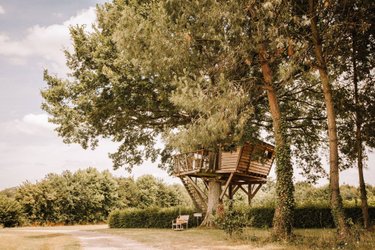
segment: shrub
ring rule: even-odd
[[[304,207],[299,207],[295,209],[295,214],[294,227],[299,228],[334,228],[335,226],[331,213],[331,209],[327,207],[315,206],[308,206]],[[272,223],[274,212],[274,208],[268,207],[256,207],[252,208],[249,207],[245,208],[236,208],[234,214],[226,213],[229,217],[225,219],[229,224],[225,225],[228,227],[234,227],[236,222],[237,218],[243,218],[241,219],[247,218],[247,221],[251,221],[251,226],[256,227],[265,227],[267,228],[272,227]],[[348,220],[358,224],[362,224],[362,215],[360,207],[348,207],[344,209]],[[373,224],[375,223],[375,207],[369,207],[370,222]],[[241,217],[241,212],[245,216]]]
[[[167,228],[171,227],[171,221],[175,219],[180,214],[190,214],[189,227],[197,226],[193,216],[194,210],[189,208],[181,208],[175,207],[173,208],[158,208],[136,209],[115,210],[109,216],[108,223],[111,228]],[[274,208],[266,207],[244,207],[231,210],[227,210],[222,218],[216,219],[216,224],[229,234],[241,231],[241,227],[250,226],[264,228],[272,227],[272,223],[274,212]],[[294,226],[297,228],[331,228],[335,227],[330,208],[315,206],[308,207],[300,207],[295,209],[295,217]],[[344,208],[348,219],[354,223],[361,224],[361,208],[357,207]],[[375,207],[369,207],[370,219],[373,225],[375,222]]]
[[[227,233],[231,238],[234,233],[236,234],[240,234],[243,232],[243,228],[252,224],[250,219],[249,217],[249,213],[247,213],[242,209],[243,210],[237,209],[237,210],[230,208],[226,210],[225,210],[223,214],[215,218],[215,221],[219,228],[223,229],[225,233]]]
[[[23,218],[22,208],[18,202],[11,198],[10,198],[0,195],[0,224],[1,224],[5,227],[11,227],[18,226],[22,224]]]
[[[134,208],[113,211],[109,216],[108,223],[110,228],[170,228],[172,220],[175,220],[179,214],[186,214],[190,215],[189,220],[189,227],[197,226],[193,216],[194,210],[190,208],[182,208],[178,207],[168,208],[153,208],[140,209]]]
[[[257,207],[253,208],[248,208],[247,211],[248,215],[251,219],[251,226],[256,227],[265,227],[267,228],[272,227],[272,222],[274,214],[274,208],[270,207]]]

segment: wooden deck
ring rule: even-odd
[[[180,178],[197,208],[203,212],[207,209],[208,182],[213,179],[221,183],[222,187],[222,191],[220,195],[221,201],[225,196],[232,200],[234,195],[237,191],[241,190],[248,195],[248,202],[250,203],[252,199],[266,181],[274,160],[274,146],[261,141],[254,141],[235,148],[231,151],[225,151],[221,149],[217,152],[205,150],[200,150],[193,152],[185,153],[174,156],[174,165],[173,174]]]
[[[200,150],[193,152],[176,155],[174,158],[174,167],[173,172],[175,176],[187,175],[207,177],[234,173],[240,177],[246,177],[249,179],[253,178],[259,181],[259,179],[266,179],[270,171],[274,158],[274,147],[271,145],[260,141],[255,143],[247,143],[242,146],[237,147],[234,151],[229,152],[221,150],[217,153],[206,150]]]

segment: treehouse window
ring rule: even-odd
[[[265,153],[264,154],[267,159],[271,159],[273,154],[271,151],[265,150]]]

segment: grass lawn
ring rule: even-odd
[[[12,231],[14,230],[0,229],[0,249],[15,250],[38,250],[54,250],[63,249],[76,250],[80,249],[80,245],[78,240],[69,235],[58,233],[32,232]]]
[[[101,230],[95,230],[99,232],[112,234],[125,237],[134,240],[141,242],[147,245],[162,249],[223,249],[221,250],[230,249],[249,249],[250,245],[252,249],[283,249],[283,248],[272,243],[267,243],[259,244],[256,242],[250,242],[245,240],[233,239],[229,238],[222,230],[210,229],[190,229],[182,231],[174,231],[170,229],[103,229]],[[257,230],[256,233],[260,235],[268,234],[266,230]]]
[[[103,233],[107,233],[121,236],[138,241],[148,245],[162,249],[254,249],[286,249],[290,250],[309,249],[367,249],[371,250],[375,249],[375,232],[368,233],[362,233],[359,240],[345,241],[339,242],[335,240],[335,229],[299,229],[295,230],[296,237],[292,243],[274,242],[270,242],[270,230],[262,229],[248,228],[241,236],[235,235],[231,238],[226,235],[223,231],[219,230],[195,229],[191,229],[183,231],[174,231],[170,229],[107,229],[95,230]]]

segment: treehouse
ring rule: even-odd
[[[230,149],[221,148],[218,152],[214,152],[206,150],[200,150],[193,152],[181,154],[174,156],[174,165],[173,174],[181,179],[193,201],[195,206],[202,211],[206,211],[208,198],[207,196],[208,182],[214,180],[221,183],[221,187],[220,201],[225,196],[232,200],[234,194],[239,190],[243,190],[247,194],[249,203],[262,186],[266,181],[274,159],[274,146],[261,141],[247,142],[242,146],[235,147]]]

